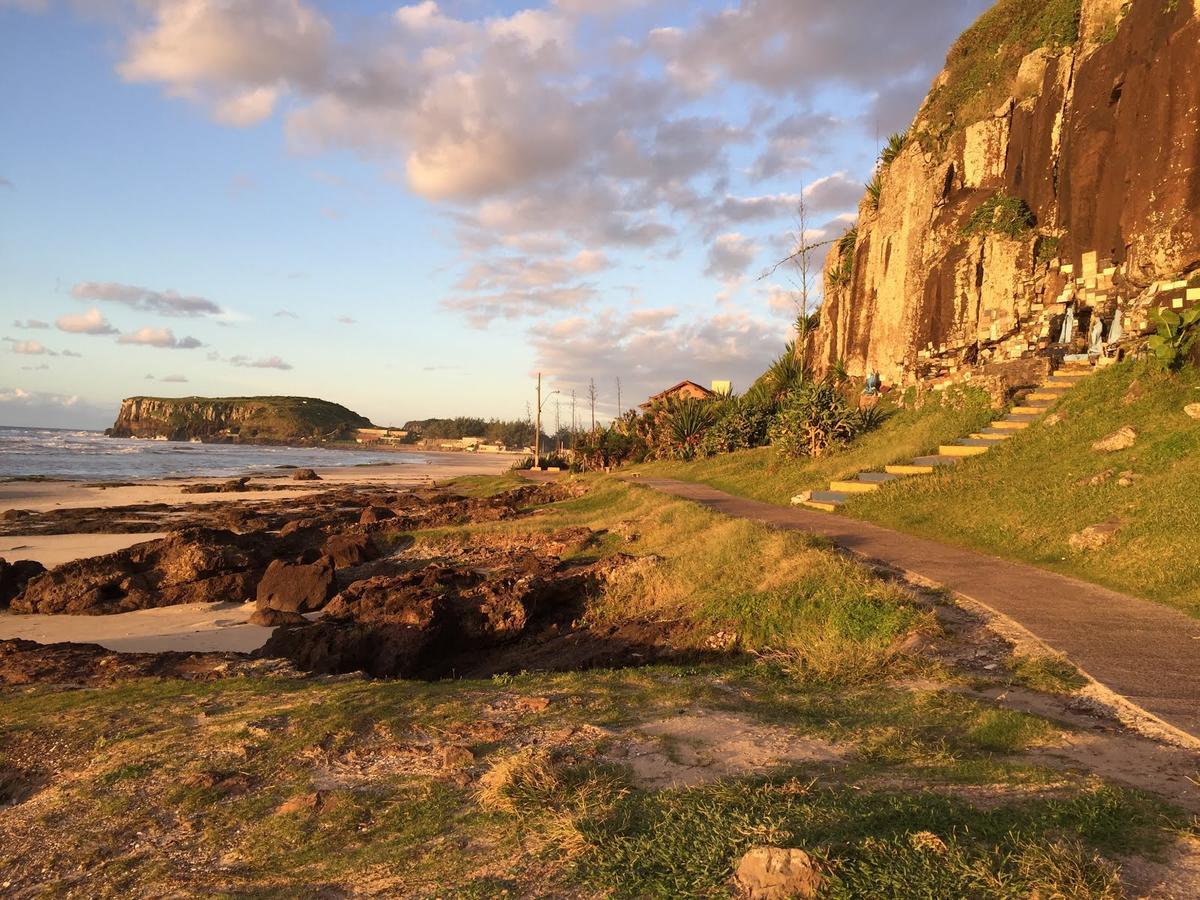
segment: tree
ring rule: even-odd
[[[588,388],[591,418],[591,432],[595,433],[596,427],[595,412],[595,408],[597,396],[597,392],[594,377],[589,380],[589,390]]]

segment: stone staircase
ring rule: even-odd
[[[1005,416],[989,426],[954,443],[940,446],[937,454],[918,457],[908,463],[886,466],[882,472],[864,471],[849,479],[831,482],[829,491],[815,491],[795,497],[792,504],[832,512],[856,495],[878,491],[890,482],[905,478],[934,473],[938,467],[954,465],[969,457],[983,455],[993,447],[1034,424],[1070,390],[1092,371],[1091,362],[1073,362],[1064,365],[1049,376],[1040,387],[1030,393]]]

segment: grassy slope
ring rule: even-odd
[[[1200,617],[1200,499],[1200,424],[1181,411],[1186,404],[1200,401],[1200,373],[1193,369],[1171,378],[1149,372],[1143,365],[1130,363],[1097,373],[1074,390],[1061,404],[1067,420],[1054,427],[1035,427],[991,451],[986,457],[966,462],[946,472],[899,484],[850,504],[848,513],[894,527],[1033,563],[1169,604]],[[1099,551],[1073,551],[1067,544],[1071,534],[1113,518],[1124,523],[1111,545]],[[1094,452],[1091,443],[1128,424],[1140,435],[1133,448],[1112,454]],[[1123,470],[1135,472],[1138,479],[1132,486],[1120,486],[1118,477]],[[1087,482],[1107,471],[1115,473],[1100,485]],[[1123,401],[1135,381],[1140,399]]]
[[[862,470],[882,469],[885,465],[907,461],[986,425],[994,416],[981,393],[954,394],[945,404],[928,404],[922,410],[894,410],[879,428],[863,436],[850,447],[817,459],[784,460],[770,447],[728,454],[688,463],[658,462],[635,467],[632,472],[706,483],[734,494],[785,505],[800,491],[827,489],[830,481],[852,475]]]
[[[928,620],[893,587],[798,536],[720,518],[693,505],[596,478],[593,494],[546,509],[533,519],[415,535],[420,542],[469,540],[480,534],[585,524],[610,531],[589,553],[630,552],[664,557],[648,574],[616,585],[591,614],[597,618],[656,614],[692,617],[702,633],[730,622],[752,647],[781,646],[791,653],[750,664],[497,677],[491,681],[424,683],[250,678],[204,683],[149,680],[84,692],[48,687],[0,690],[0,770],[46,774],[51,784],[31,799],[0,811],[0,866],[19,887],[34,881],[51,894],[85,889],[88,896],[171,894],[288,897],[321,889],[419,897],[523,895],[722,896],[739,855],[756,843],[806,847],[822,859],[832,895],[946,896],[970,885],[975,896],[1113,896],[1114,869],[1093,854],[1153,849],[1183,822],[1145,798],[1086,776],[1047,772],[1021,760],[1022,750],[1059,732],[1051,723],[961,695],[935,680],[898,688],[871,662],[888,658],[896,637]],[[641,722],[668,720],[686,709],[730,714],[839,747],[839,762],[730,776],[714,784],[668,791],[639,787],[609,753]],[[444,747],[467,747],[474,758],[446,766]],[[551,701],[524,706],[522,696]]]

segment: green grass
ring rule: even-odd
[[[630,471],[648,475],[705,483],[727,492],[781,505],[788,505],[792,497],[804,490],[826,490],[830,481],[851,476],[862,470],[881,470],[885,465],[905,462],[985,426],[995,417],[984,394],[976,391],[954,392],[942,403],[931,401],[921,409],[892,410],[880,427],[863,435],[848,447],[815,459],[786,460],[769,447],[721,455],[689,463],[657,462],[635,467]]]
[[[1200,509],[1194,495],[1200,474],[1200,425],[1181,411],[1186,404],[1200,401],[1200,372],[1190,368],[1173,377],[1154,372],[1142,363],[1127,363],[1093,374],[1059,404],[1066,420],[1053,427],[1035,426],[977,458],[936,474],[889,485],[885,490],[850,502],[847,513],[903,530],[1029,562],[1176,607],[1200,616]],[[1076,551],[1067,544],[1071,534],[1111,518],[1123,522],[1112,543],[1099,551]],[[1090,449],[1095,441],[1128,424],[1139,434],[1133,448],[1108,455]],[[1121,472],[1133,472],[1135,480],[1124,487],[1120,482]],[[1092,480],[1109,472],[1111,476],[1091,485]]]
[[[1080,0],[999,0],[962,34],[950,49],[946,63],[949,76],[945,84],[932,93],[925,115],[935,132],[948,132],[965,127],[989,115],[1010,92],[1010,86],[1017,73],[1022,58],[1039,47],[1058,48],[1074,44],[1079,36]]]
[[[87,868],[91,895],[164,895],[183,890],[211,895],[285,897],[320,886],[419,896],[490,896],[489,888],[521,895],[719,896],[740,853],[760,842],[805,847],[823,862],[834,896],[860,896],[868,884],[892,885],[899,896],[945,896],[945,885],[979,884],[977,896],[1092,895],[1112,874],[1094,853],[1151,851],[1185,823],[1164,806],[1094,779],[1039,769],[1019,755],[1058,730],[1048,722],[946,690],[813,686],[789,678],[771,663],[521,675],[482,681],[423,683],[248,678],[204,683],[150,680],[87,691],[36,688],[0,694],[0,751],[7,766],[45,759],[44,748],[54,747],[55,782],[35,803],[0,810],[0,861],[8,876],[32,871],[48,892],[64,892],[80,867]],[[639,723],[669,719],[683,709],[720,711],[845,748],[840,763],[734,776],[687,790],[651,790],[635,785],[624,767],[603,755],[614,740]],[[436,761],[443,741],[469,747],[477,758],[471,784],[451,779]],[[521,696],[551,699],[543,712],[506,712]],[[32,857],[24,849],[66,832],[74,837]],[[945,844],[933,854],[925,831]]]

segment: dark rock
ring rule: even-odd
[[[293,480],[300,481],[318,481],[323,479],[311,468],[302,468],[295,471],[291,476]]]
[[[0,557],[0,608],[7,608],[12,600],[22,593],[30,579],[45,572],[46,568],[39,562],[31,560],[20,560],[9,562]]]
[[[360,524],[373,524],[396,517],[396,512],[385,506],[370,506],[363,510],[359,520]]]
[[[28,519],[34,516],[33,511],[22,509],[8,509],[0,513],[0,521],[7,522],[14,522]]]
[[[249,624],[266,627],[274,627],[288,625],[305,625],[309,622],[302,613],[268,608],[257,608],[249,619]]]
[[[252,598],[267,554],[255,536],[210,529],[186,529],[159,540],[139,544],[115,553],[71,562],[30,579],[23,594],[13,600],[12,609],[24,613],[106,614],[195,602],[244,602]]]
[[[332,535],[326,540],[321,551],[331,558],[338,569],[356,567],[377,558],[378,553],[373,542],[366,533],[349,532]]]
[[[334,594],[334,564],[328,557],[322,557],[311,563],[291,563],[280,560],[272,560],[257,587],[257,605],[259,609],[267,608],[289,612],[315,611],[323,608]]]

